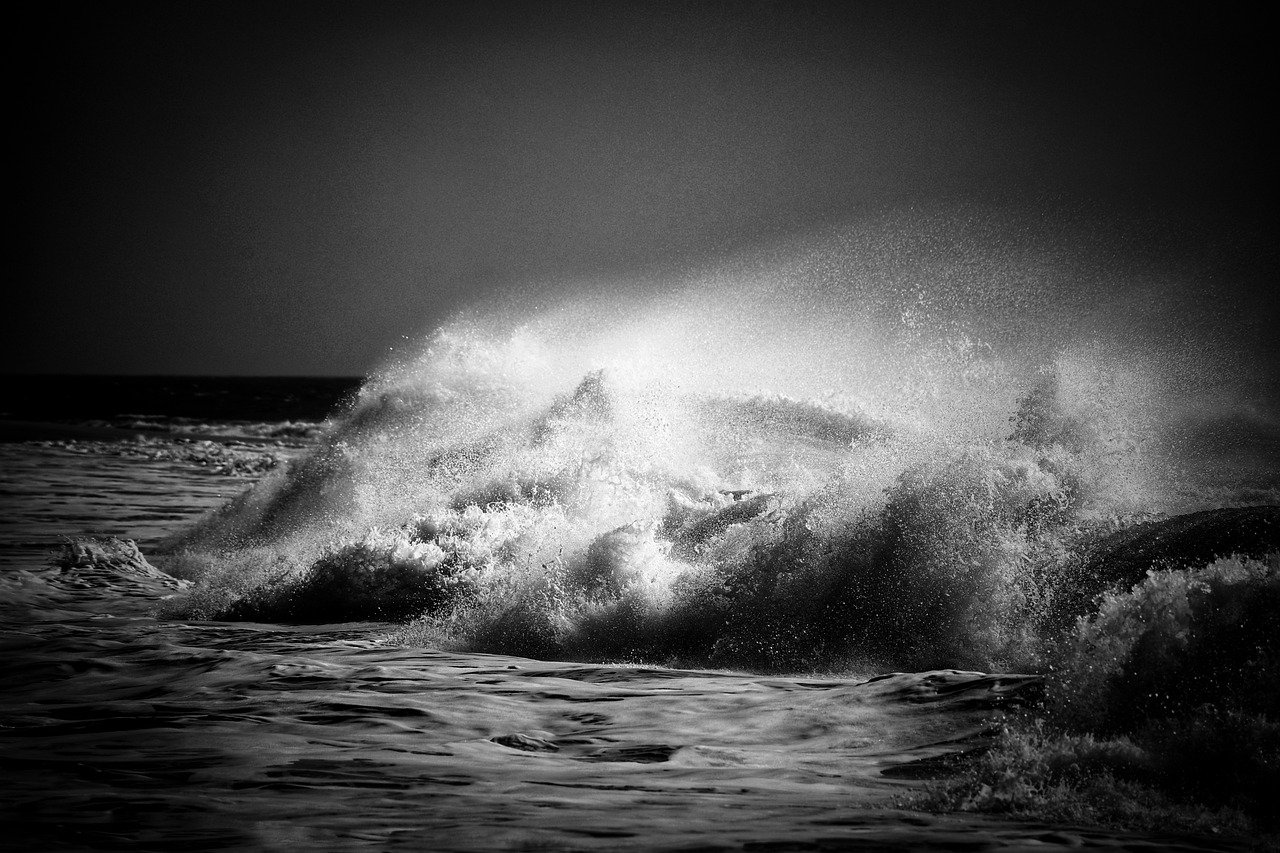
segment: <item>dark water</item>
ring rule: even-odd
[[[5,797],[14,829],[40,847],[154,849],[243,847],[279,849],[300,843],[367,849],[716,849],[770,841],[800,844],[968,842],[998,848],[1040,837],[1080,843],[1092,834],[908,814],[892,808],[891,796],[903,783],[888,773],[957,749],[978,735],[993,699],[1019,681],[956,673],[835,681],[546,663],[511,657],[453,654],[380,646],[378,625],[310,628],[159,623],[145,619],[59,613],[55,624],[30,624],[6,637],[6,681],[19,689],[5,698]]]

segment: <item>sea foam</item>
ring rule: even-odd
[[[1168,428],[1194,407],[1195,392],[1212,381],[1161,359],[1168,341],[1135,317],[1124,335],[1084,321],[1062,277],[1083,274],[1080,263],[1047,265],[1044,253],[981,229],[941,248],[872,229],[792,252],[704,271],[657,290],[608,284],[550,305],[476,311],[440,327],[368,379],[350,410],[334,419],[319,444],[172,545],[169,565],[197,580],[194,590],[171,606],[177,615],[286,621],[415,620],[404,635],[417,641],[528,655],[694,662],[787,669],[834,668],[869,660],[904,667],[1030,665],[1042,654],[1043,626],[1063,623],[1060,575],[1080,543],[1138,517],[1196,506]]]

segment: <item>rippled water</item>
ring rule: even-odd
[[[1190,839],[1162,839],[912,812],[894,799],[937,773],[944,757],[978,746],[995,710],[1032,685],[1026,677],[948,671],[821,679],[551,662],[387,645],[388,624],[301,626],[160,621],[148,615],[177,583],[158,573],[61,570],[42,556],[64,532],[129,533],[145,548],[191,521],[245,484],[177,463],[80,454],[40,445],[2,445],[3,654],[0,658],[0,794],[8,843],[19,849],[286,849],[302,843],[326,849],[782,849],[1021,848],[1032,846],[1217,849],[1224,845]]]

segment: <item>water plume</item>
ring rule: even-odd
[[[942,223],[913,214],[734,259],[665,282],[603,282],[536,306],[481,307],[435,330],[369,378],[349,411],[334,418],[316,451],[263,482],[173,546],[199,583],[175,611],[195,615],[303,621],[419,617],[410,634],[420,641],[523,654],[687,661],[779,668],[831,668],[866,659],[918,667],[1028,662],[1038,655],[1039,629],[1054,606],[1055,570],[1085,531],[1190,506],[1206,494],[1186,478],[1169,426],[1193,415],[1205,388],[1224,389],[1212,365],[1195,370],[1167,356],[1176,324],[1126,309],[1121,298],[1104,317],[1081,306],[1101,297],[1115,272],[1097,246],[1072,252],[1020,224],[979,218]]]

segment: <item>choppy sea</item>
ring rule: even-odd
[[[9,849],[736,850],[1234,849],[1224,839],[1127,833],[980,815],[927,813],[913,808],[912,794],[945,773],[951,759],[984,747],[997,717],[1036,694],[1039,677],[958,665],[899,671],[873,663],[886,644],[844,627],[832,583],[853,568],[785,568],[760,590],[758,560],[770,547],[836,551],[832,513],[871,514],[849,471],[862,470],[878,495],[902,468],[887,426],[852,410],[780,398],[701,395],[689,407],[652,408],[652,390],[602,372],[550,392],[474,340],[418,370],[431,381],[353,380],[67,380],[27,379],[46,399],[8,413],[13,440],[0,445],[0,840]],[[1007,651],[1012,636],[954,637],[954,627],[1001,614],[910,609],[877,625],[891,644],[912,633],[955,644],[934,657],[953,664]],[[1022,481],[1028,504],[1054,487],[1025,481],[1045,466],[987,456],[974,463]],[[977,475],[964,466],[940,469],[953,479],[898,487],[960,489]],[[910,587],[864,590],[880,604]],[[839,493],[817,511],[795,498]],[[792,636],[768,621],[770,610],[788,617]],[[917,647],[902,660],[929,660]]]

